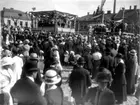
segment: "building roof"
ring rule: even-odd
[[[12,8],[9,9],[5,8],[1,11],[3,12],[3,17],[16,19],[27,20],[31,20],[31,19],[30,15],[26,13],[19,10],[16,10]]]
[[[55,12],[59,14],[65,14],[70,15],[76,17],[78,15],[68,13],[55,10],[51,10],[49,11],[41,11],[31,12],[34,14],[44,14],[51,13],[55,13]]]
[[[129,23],[137,23],[139,19],[139,13],[140,9],[126,9],[128,10],[123,9],[119,11],[114,18],[116,20],[118,20],[123,19],[123,15],[124,15],[124,22]]]
[[[89,14],[90,15],[86,15],[78,18],[79,21],[93,21],[98,18],[102,18],[102,14],[97,15]],[[107,12],[105,15],[104,13],[104,18],[106,21],[110,21],[113,15],[114,14],[109,13],[109,15]]]
[[[86,15],[78,18],[79,21],[93,21],[98,18],[101,18],[102,14],[97,15],[95,16],[91,14],[87,15]]]

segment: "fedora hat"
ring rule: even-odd
[[[95,77],[96,82],[110,82],[109,75],[105,72],[99,72],[96,77],[96,79]]]
[[[1,60],[1,66],[13,65],[12,64],[14,63],[12,58],[10,57],[3,57]]]
[[[46,84],[51,85],[59,83],[61,80],[60,74],[59,76],[58,74],[55,70],[49,69],[51,70],[46,71],[45,76],[45,82]]]
[[[28,72],[35,71],[39,71],[40,69],[36,66],[38,66],[37,62],[35,60],[31,60],[29,59],[24,65],[24,69]]]

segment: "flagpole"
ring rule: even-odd
[[[113,12],[114,15],[116,11],[116,0],[114,0]]]

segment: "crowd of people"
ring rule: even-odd
[[[140,90],[139,63],[140,45],[139,36],[126,37],[122,35],[94,35],[90,37],[84,36],[80,34],[59,34],[55,35],[50,33],[48,34],[44,32],[35,33],[28,31],[24,32],[10,33],[4,32],[5,35],[14,36],[13,41],[9,41],[9,37],[1,41],[1,59],[0,82],[0,105],[12,105],[16,103],[19,105],[63,105],[64,97],[64,93],[61,87],[62,83],[63,85],[62,76],[63,66],[72,66],[73,68],[68,79],[68,83],[70,88],[72,92],[71,94],[75,101],[75,105],[111,105],[122,104],[127,101],[127,95],[134,95],[140,101]],[[40,66],[38,62],[43,62],[44,67]],[[92,87],[93,82],[97,84],[97,87]]]

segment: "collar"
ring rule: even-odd
[[[58,88],[56,87],[58,86],[54,85],[50,87],[49,86],[48,90],[52,90]]]
[[[28,78],[32,81],[34,82],[34,78],[30,76],[27,76],[27,78]]]

